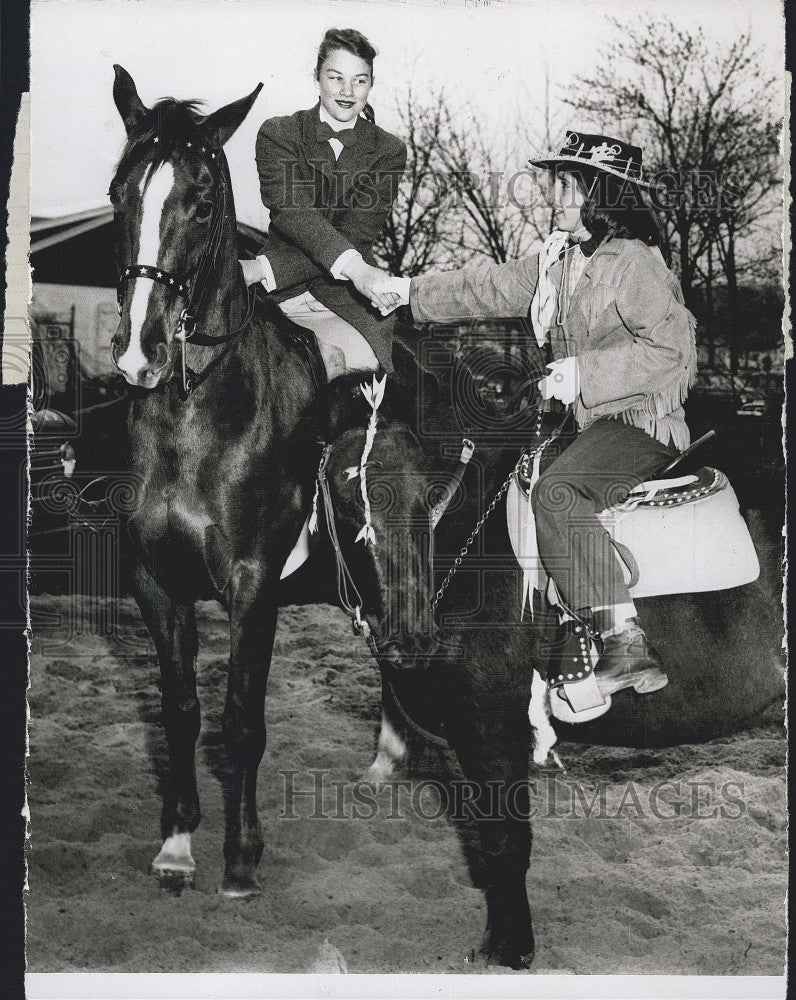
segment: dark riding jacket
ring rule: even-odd
[[[581,390],[572,410],[581,429],[602,416],[618,417],[642,429],[665,444],[671,441],[680,451],[689,445],[689,434],[682,405],[696,377],[695,318],[685,306],[679,281],[666,265],[659,251],[635,239],[611,239],[598,246],[587,262],[560,322],[554,321],[549,335],[554,359],[577,356]],[[539,254],[503,263],[487,263],[449,272],[425,275],[411,280],[410,301],[413,317],[418,322],[445,322],[468,318],[509,318],[526,316],[538,282]],[[559,259],[548,272],[555,286],[561,290],[564,262]]]
[[[361,117],[356,121],[354,145],[344,147],[336,161],[329,142],[318,138],[319,104],[310,109],[266,120],[259,130],[256,145],[256,160],[263,202],[270,211],[271,222],[267,241],[260,252],[267,256],[276,281],[275,299],[280,302],[307,290],[332,311],[353,325],[368,340],[384,370],[392,371],[391,351],[394,316],[382,317],[350,282],[334,280],[329,271],[344,251],[354,248],[371,264],[375,264],[371,248],[389,214],[406,164],[406,147],[401,140]]]

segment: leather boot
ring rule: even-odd
[[[603,696],[631,687],[639,694],[649,694],[666,686],[668,678],[662,667],[662,662],[658,653],[651,645],[636,619],[630,619],[623,631],[615,635],[608,636],[604,641],[603,651],[595,667],[594,674],[600,691]]]

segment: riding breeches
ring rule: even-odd
[[[377,371],[378,361],[372,347],[356,328],[317,300],[308,290],[280,303],[281,311],[299,325],[311,330],[316,336],[329,380],[347,373]]]
[[[678,453],[671,445],[664,445],[642,430],[615,418],[602,418],[587,426],[539,478],[532,494],[539,552],[543,565],[571,610],[623,605],[632,601],[609,534],[595,514],[624,500],[632,490]]]

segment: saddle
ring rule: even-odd
[[[746,523],[741,515],[736,495],[725,475],[717,469],[703,467],[692,475],[643,483],[634,489],[625,501],[598,514],[618,553],[631,595],[636,598],[673,594],[723,590],[745,585],[757,579],[761,567]],[[529,499],[530,481],[521,471],[510,486],[507,495],[507,520],[512,546],[518,561],[537,589],[546,592],[548,579],[539,557]]]

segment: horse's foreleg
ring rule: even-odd
[[[380,784],[389,780],[392,776],[396,766],[403,760],[406,754],[406,744],[397,727],[397,714],[393,697],[389,685],[382,679],[382,705],[381,722],[377,745],[376,757],[363,776],[364,781]]]
[[[225,872],[221,891],[229,897],[247,897],[259,891],[256,869],[263,851],[263,839],[256,806],[256,786],[258,770],[266,745],[264,704],[277,618],[276,587],[264,583],[261,568],[246,563],[233,570],[230,610],[231,650],[227,693],[222,725],[231,771],[225,789],[225,810],[226,828],[224,848]]]
[[[162,716],[169,754],[169,774],[165,785],[161,823],[163,845],[151,868],[163,885],[176,888],[192,883],[195,867],[190,848],[190,835],[199,825],[200,811],[195,771],[195,746],[200,727],[200,708],[197,696],[195,670],[198,642],[194,608],[192,604],[174,602],[159,585],[147,567],[140,563],[136,572],[136,600],[155,643],[160,665]]]
[[[487,902],[487,925],[479,953],[486,962],[506,965],[515,969],[528,968],[534,956],[534,937],[526,887],[526,875],[530,860],[531,840],[528,775],[528,746],[519,737],[523,720],[519,719],[517,730],[508,725],[505,732],[489,731],[484,724],[486,716],[482,717],[481,724],[473,716],[473,706],[460,710],[474,727],[454,725],[448,738],[455,751],[469,785],[467,809],[477,825],[481,850],[481,885]]]

